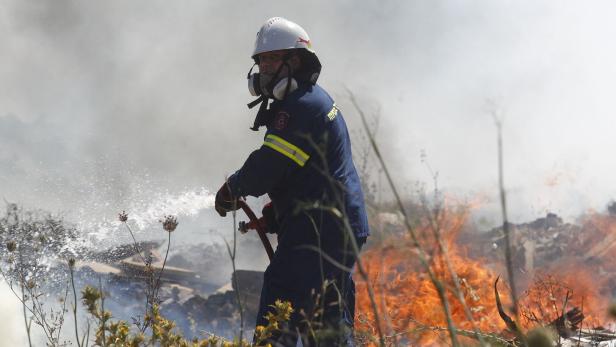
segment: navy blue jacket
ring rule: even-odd
[[[279,224],[283,225],[294,216],[311,206],[322,206],[335,207],[345,213],[355,237],[368,237],[369,231],[361,184],[352,159],[351,143],[346,125],[341,113],[331,97],[319,85],[300,84],[299,88],[291,93],[282,101],[274,101],[270,106],[272,117],[267,127],[263,145],[257,150],[252,152],[242,167],[228,179],[233,196],[260,196],[267,193],[272,200]],[[340,225],[337,217],[330,213],[325,213],[324,225]]]

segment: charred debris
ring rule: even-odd
[[[262,271],[238,270],[226,279],[221,279],[221,270],[229,267],[229,260],[222,245],[204,245],[181,246],[169,260],[161,274],[159,296],[161,313],[166,317],[173,320],[186,336],[201,336],[209,333],[225,337],[232,338],[237,332],[240,320],[240,307],[237,301],[238,289],[246,319],[245,326],[254,326],[262,282]],[[162,258],[158,250],[162,244],[157,242],[141,242],[139,247],[151,263],[150,270],[136,253],[134,245],[122,245],[92,255],[88,261],[79,261],[76,265],[76,277],[81,283],[94,285],[93,279],[104,278],[104,289],[107,295],[106,303],[113,313],[126,320],[139,319],[138,314],[143,311],[143,303],[146,299],[147,271],[159,273],[162,267]]]

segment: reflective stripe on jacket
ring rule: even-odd
[[[229,177],[229,185],[234,196],[260,196],[267,193],[272,200],[279,222],[284,223],[286,219],[306,208],[323,207],[334,207],[343,211],[356,237],[363,237],[369,234],[368,224],[361,185],[353,161],[349,134],[341,112],[329,95],[318,85],[300,84],[299,88],[293,92],[283,101],[275,101],[270,105],[271,119],[267,127],[263,145],[249,156],[242,168]]]

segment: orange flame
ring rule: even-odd
[[[361,261],[367,276],[367,281],[356,274],[357,290],[357,332],[377,337],[375,316],[367,290],[368,285],[373,289],[383,334],[402,343],[439,346],[448,344],[447,323],[442,302],[435,286],[418,257],[419,251],[408,234],[397,234],[390,237],[364,251],[361,256]],[[585,316],[583,324],[587,326],[596,326],[605,321],[605,313],[615,282],[613,275],[612,283],[600,275],[607,272],[616,273],[616,218],[594,214],[584,220],[581,234],[584,238],[567,246],[564,253],[571,255],[559,259],[541,269],[537,269],[528,289],[524,292],[519,301],[522,327],[528,329],[539,324],[546,324],[573,307],[581,308]],[[441,239],[446,250],[445,255],[438,246],[437,238],[429,221],[422,221],[416,231],[421,248],[425,253],[431,270],[444,287],[453,322],[457,329],[471,330],[478,329],[484,333],[502,335],[505,325],[498,313],[494,293],[495,274],[492,269],[505,269],[501,260],[493,260],[491,266],[489,261],[473,259],[466,256],[463,247],[456,243],[457,236],[467,220],[468,210],[445,209],[439,219]],[[510,304],[509,291],[499,285],[500,293],[506,309]],[[471,313],[472,321],[468,319],[463,305],[456,294],[456,287],[460,290],[468,309]],[[457,274],[457,285],[448,267]]]
[[[408,235],[392,237],[382,243],[364,252],[361,257],[368,279],[368,283],[357,277],[358,294],[357,299],[358,323],[358,331],[366,331],[376,337],[375,316],[368,296],[366,295],[367,285],[371,285],[374,291],[383,330],[387,336],[397,334],[401,340],[418,342],[424,345],[435,343],[438,336],[432,333],[427,327],[446,327],[446,320],[442,304],[436,288],[418,259],[418,251]],[[493,288],[496,276],[479,261],[466,258],[461,255],[462,250],[454,241],[465,222],[467,215],[466,211],[443,211],[440,231],[443,235],[442,241],[447,250],[446,257],[440,252],[433,229],[428,222],[416,230],[421,239],[421,247],[426,253],[430,267],[439,281],[443,283],[453,320],[458,329],[472,330],[474,326],[484,332],[498,332],[506,326],[498,316]],[[466,317],[464,307],[455,293],[456,284],[448,267],[447,260],[458,277],[457,285],[471,314],[474,324]]]

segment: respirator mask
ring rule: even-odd
[[[251,72],[256,64],[251,68],[247,75],[249,93],[254,96],[259,96],[267,98],[272,98],[278,100],[282,100],[290,93],[297,89],[298,85],[297,81],[291,77],[291,69],[288,63],[285,61],[277,70],[274,74],[264,74],[259,72],[253,73]],[[279,77],[281,72],[284,67],[286,67],[289,74],[287,77]]]
[[[282,63],[278,68],[274,74],[252,73],[252,71],[257,64],[256,63],[252,66],[247,75],[248,84],[248,88],[252,96],[258,96],[258,98],[247,105],[251,109],[261,103],[253,125],[250,129],[254,131],[258,131],[259,127],[266,125],[272,120],[272,111],[268,109],[269,99],[284,100],[288,94],[292,92],[298,88],[298,83],[292,76],[292,69],[288,62],[288,56],[283,59]],[[280,77],[283,68],[287,68],[287,76]]]

